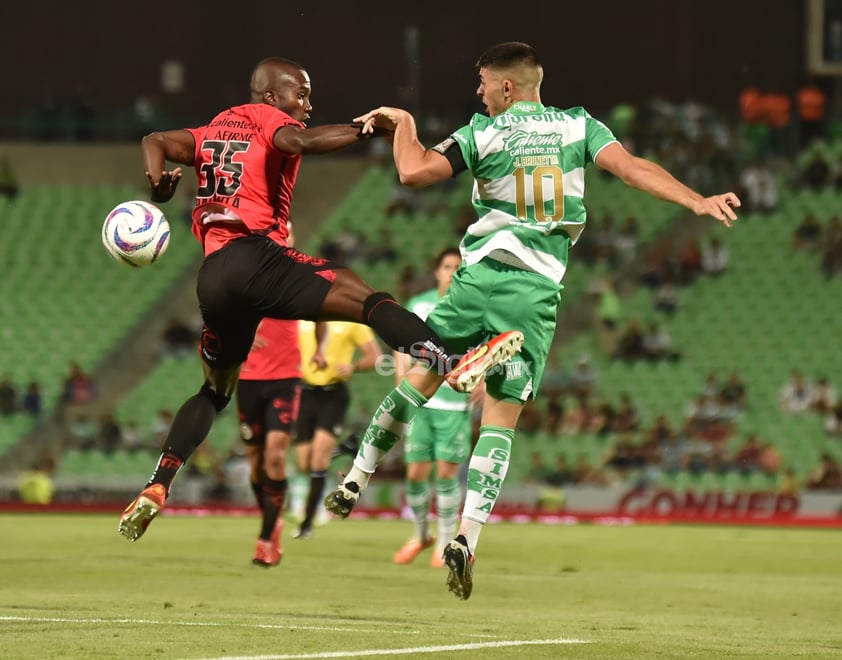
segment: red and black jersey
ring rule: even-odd
[[[301,377],[301,358],[297,320],[287,320],[266,318],[261,321],[256,333],[256,341],[241,369],[240,380],[277,380]]]
[[[192,229],[207,255],[217,250],[232,240],[245,235],[263,235],[282,245],[286,245],[291,198],[302,155],[282,153],[273,145],[273,136],[279,128],[289,125],[303,127],[302,123],[280,110],[267,104],[256,103],[232,107],[219,114],[207,125],[189,130],[195,139],[194,159],[198,182]]]

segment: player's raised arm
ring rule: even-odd
[[[173,130],[162,132],[154,132],[145,136],[142,140],[141,146],[146,175],[150,186],[150,196],[153,202],[165,202],[172,198],[182,174],[181,167],[170,170],[165,169],[167,161],[178,163],[184,165],[192,165],[194,161],[195,143],[193,135],[188,130]]]
[[[708,215],[730,227],[737,217],[733,209],[741,205],[739,198],[732,192],[705,197],[683,184],[661,166],[649,160],[634,156],[618,143],[611,143],[599,152],[595,162],[599,167],[612,173],[628,185],[654,196],[686,207],[697,215]]]
[[[386,131],[363,132],[364,127],[362,123],[317,126],[313,128],[303,128],[291,125],[279,128],[274,134],[273,141],[276,148],[285,153],[294,154],[318,154],[327,153],[341,149],[357,143],[368,138],[386,135]]]
[[[453,174],[453,169],[448,159],[439,152],[425,148],[418,138],[416,124],[413,116],[408,112],[399,108],[381,107],[355,118],[354,122],[363,122],[363,131],[394,130],[393,145],[393,155],[401,183],[413,187],[424,187],[450,178]]]

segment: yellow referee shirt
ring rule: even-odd
[[[377,341],[374,333],[368,326],[351,322],[332,321],[327,323],[327,337],[324,356],[327,362],[327,368],[318,371],[311,360],[317,349],[315,323],[308,321],[299,321],[299,340],[301,353],[302,373],[303,382],[310,385],[319,386],[331,385],[346,380],[336,370],[337,365],[352,364],[357,350],[371,341]]]

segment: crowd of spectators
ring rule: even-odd
[[[40,382],[33,380],[29,381],[21,393],[10,374],[7,373],[0,377],[0,416],[9,417],[19,414],[25,414],[34,419],[40,418],[42,411],[42,398]]]
[[[702,278],[720,277],[730,266],[728,249],[719,238],[691,238],[678,245],[658,240],[642,252],[637,233],[638,218],[630,216],[624,221],[622,237],[614,216],[590,217],[590,235],[577,246],[576,259],[589,265],[605,264],[613,271],[635,259],[640,266],[640,283],[652,292],[653,314],[650,318],[624,317],[622,300],[614,280],[602,274],[595,276],[588,291],[596,297],[595,313],[600,349],[618,361],[681,360],[682,352],[674,347],[664,321],[681,310],[682,289]],[[798,487],[792,469],[784,466],[777,446],[749,431],[736,452],[726,453],[724,446],[735,446],[733,436],[746,401],[746,386],[738,373],[730,374],[718,389],[706,388],[689,404],[682,424],[658,442],[640,441],[641,428],[629,433],[608,432],[617,439],[596,469],[610,474],[617,467],[633,464],[638,472],[656,463],[659,470],[686,470],[693,473],[720,472],[759,473],[776,477],[782,490]],[[639,153],[665,153],[661,162],[682,176],[681,164],[694,162],[681,148],[682,140],[697,131],[717,136],[720,145],[735,139],[726,126],[700,127],[698,120],[706,111],[691,104],[681,107],[655,102],[637,116],[636,109],[623,108],[621,138]],[[788,123],[759,111],[750,119],[743,118],[743,125],[765,124],[760,141],[745,160],[737,158],[716,172],[727,172],[730,187],[737,173],[744,212],[764,214],[778,210],[779,203],[778,185],[788,172],[776,161]],[[543,416],[533,412],[526,416],[527,428],[536,428],[543,417],[547,433],[603,433],[611,426],[601,424],[615,404],[601,400],[594,388],[586,397],[567,398],[545,388]],[[787,181],[812,190],[842,189],[842,157],[834,164],[821,147],[825,135],[820,120],[811,121],[809,110],[802,116],[802,99],[797,100],[799,148],[816,148]],[[842,407],[827,376],[810,383],[788,383],[782,390],[779,409],[793,412],[808,411],[821,415],[827,435],[842,438]],[[819,252],[822,272],[829,278],[842,268],[842,216],[833,216],[821,223],[810,211],[792,235],[793,249]],[[816,471],[826,476],[811,475],[804,485],[811,489],[834,482],[834,456],[825,455]],[[661,117],[676,131],[648,140],[647,130],[641,130],[646,118]],[[541,468],[535,455],[531,474],[557,472],[575,484],[577,471],[565,464],[563,471]],[[692,140],[691,150],[719,152],[708,140]],[[778,100],[767,98],[750,100],[751,93],[740,101],[772,101],[771,108]],[[562,381],[549,369],[549,378]],[[663,416],[655,426],[663,430]],[[781,103],[777,111],[788,112]],[[706,174],[696,172],[702,182]]]
[[[98,416],[82,411],[66,421],[65,447],[83,450],[95,450],[110,454],[121,451],[132,452],[158,450],[166,437],[175,415],[169,409],[160,409],[146,425],[141,425],[134,419],[119,421],[112,412],[106,412]]]
[[[794,250],[800,250],[819,255],[819,269],[828,280],[842,270],[842,215],[833,215],[825,222],[820,222],[814,213],[808,211],[794,230],[791,239],[791,243]]]
[[[823,453],[819,463],[801,485],[791,466],[786,465],[779,446],[756,431],[738,424],[748,406],[749,387],[737,370],[722,376],[715,373],[708,374],[676,424],[670,421],[673,411],[664,411],[648,424],[640,415],[630,393],[623,392],[614,400],[601,394],[598,385],[598,376],[585,356],[580,356],[574,368],[565,371],[555,356],[549,363],[543,391],[544,405],[528,404],[519,434],[540,439],[541,445],[532,445],[530,464],[524,479],[529,483],[553,488],[574,485],[607,484],[618,481],[647,486],[683,472],[696,479],[706,474],[721,476],[732,474],[745,478],[756,476],[765,487],[783,492],[796,492],[801,486],[814,490],[842,490],[842,473],[832,454]],[[829,435],[842,437],[842,410],[835,386],[823,375],[812,381],[796,370],[781,389],[779,407],[786,414],[808,414],[820,416]],[[580,370],[588,376],[577,380],[572,375]]]
[[[778,404],[779,409],[784,413],[792,415],[814,415],[821,418],[823,428],[828,437],[842,438],[842,402],[839,398],[837,386],[825,375],[820,375],[814,379],[809,379],[801,370],[793,369],[787,381],[780,388]]]

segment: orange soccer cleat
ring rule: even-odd
[[[452,370],[445,375],[445,380],[454,390],[467,393],[474,390],[488,370],[507,361],[521,350],[524,340],[523,333],[515,330],[503,333],[481,344],[468,352],[463,356]]]
[[[121,516],[117,531],[133,543],[143,535],[151,522],[165,505],[167,494],[165,486],[161,484],[153,484],[143,489],[139,495],[130,503]]]
[[[395,564],[403,565],[411,563],[418,555],[422,551],[427,548],[432,546],[435,542],[435,537],[431,536],[423,540],[417,538],[413,538],[406,542],[396,553],[392,559]]]

